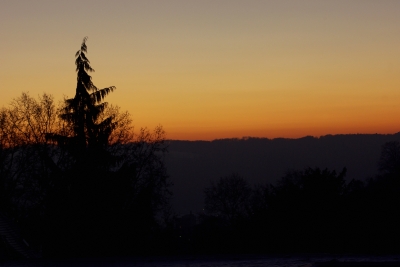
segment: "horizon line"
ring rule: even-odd
[[[328,134],[316,136],[314,135],[307,135],[300,137],[276,137],[272,138],[266,137],[251,136],[233,137],[220,138],[210,139],[167,139],[164,141],[178,141],[197,142],[209,142],[226,140],[239,141],[245,141],[251,139],[262,139],[273,140],[280,139],[295,140],[307,138],[311,138],[318,139],[329,136],[338,136],[349,135],[347,136],[356,135],[393,135],[400,134],[400,131],[392,133],[377,133],[379,132],[373,133],[348,133]]]

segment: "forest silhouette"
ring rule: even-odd
[[[379,175],[366,180],[346,180],[346,166],[339,171],[315,167],[289,171],[275,182],[253,185],[238,173],[228,174],[200,189],[204,194],[204,212],[177,216],[170,206],[172,184],[164,162],[168,148],[163,128],[159,126],[152,131],[142,128],[137,134],[133,132],[130,115],[103,100],[116,89],[113,85],[99,90],[93,83],[89,73],[94,71],[87,57],[86,37],[75,57],[77,80],[75,96],[56,105],[52,96],[45,94],[35,99],[26,92],[12,101],[10,107],[0,109],[0,234],[2,238],[0,245],[0,259],[41,258],[67,258],[116,256],[249,253],[400,253],[400,144],[396,141],[383,143],[379,163]]]

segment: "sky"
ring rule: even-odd
[[[130,112],[136,129],[143,127],[153,128],[162,124],[168,139],[197,140],[210,140],[222,138],[239,138],[247,136],[275,138],[279,137],[294,138],[332,134],[365,133],[394,133],[400,131],[400,0],[325,0],[241,0],[148,0],[144,1],[126,0],[74,0],[64,1],[42,0],[0,0],[0,84],[1,88],[0,107],[7,106],[15,98],[26,92],[35,97],[44,93],[52,94],[57,101],[74,96],[76,87],[75,52],[79,49],[83,38],[87,35],[88,57],[95,72],[91,74],[93,82],[99,89],[114,85],[118,89],[106,98],[107,102]]]

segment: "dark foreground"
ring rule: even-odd
[[[0,262],[0,266],[11,267],[61,266],[59,267],[70,266],[97,266],[102,267],[117,266],[121,267],[134,266],[154,267],[158,266],[173,267],[215,267],[219,266],[230,267],[259,267],[263,266],[276,267],[371,267],[377,266],[388,267],[400,266],[400,256],[395,255],[375,256],[368,256],[319,255],[292,255],[276,256],[254,255],[224,255],[222,256],[200,256],[145,258],[105,258],[107,259],[94,258],[59,260],[8,261]]]

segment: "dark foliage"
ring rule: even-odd
[[[218,184],[211,183],[210,187],[205,188],[204,192],[205,194],[205,210],[213,216],[218,217],[227,222],[233,222],[247,216],[249,209],[249,200],[251,192],[251,189],[246,180],[237,174],[225,177],[221,177],[217,183]]]
[[[339,173],[327,169],[307,168],[301,171],[290,171],[273,185],[258,185],[248,193],[249,188],[246,181],[237,176],[221,178],[217,184],[213,184],[205,190],[205,209],[208,213],[199,215],[197,226],[189,228],[193,231],[182,239],[177,244],[178,251],[185,252],[182,248],[191,248],[190,252],[207,253],[400,253],[400,217],[397,213],[400,209],[400,178],[394,165],[397,145],[392,143],[383,144],[379,167],[386,166],[377,177],[366,182],[358,180],[345,181],[346,167]],[[227,206],[223,201],[233,196],[236,201],[242,194],[250,196],[241,202],[249,206],[240,217],[223,215]],[[236,181],[240,181],[240,186],[231,186]],[[238,203],[231,200],[226,203]]]
[[[21,229],[20,235],[29,240],[30,246],[44,257],[78,257],[128,255],[148,253],[152,251],[152,243],[160,225],[160,214],[167,208],[170,195],[168,188],[170,185],[164,164],[164,155],[167,151],[164,132],[161,125],[151,132],[145,128],[134,134],[129,113],[120,113],[118,108],[103,102],[106,95],[116,89],[112,86],[99,90],[92,82],[88,72],[94,71],[86,55],[87,49],[85,37],[76,56],[77,83],[75,97],[71,99],[66,99],[60,108],[56,108],[51,97],[46,95],[36,100],[25,94],[12,102],[12,108],[0,111],[0,146],[1,212]]]

